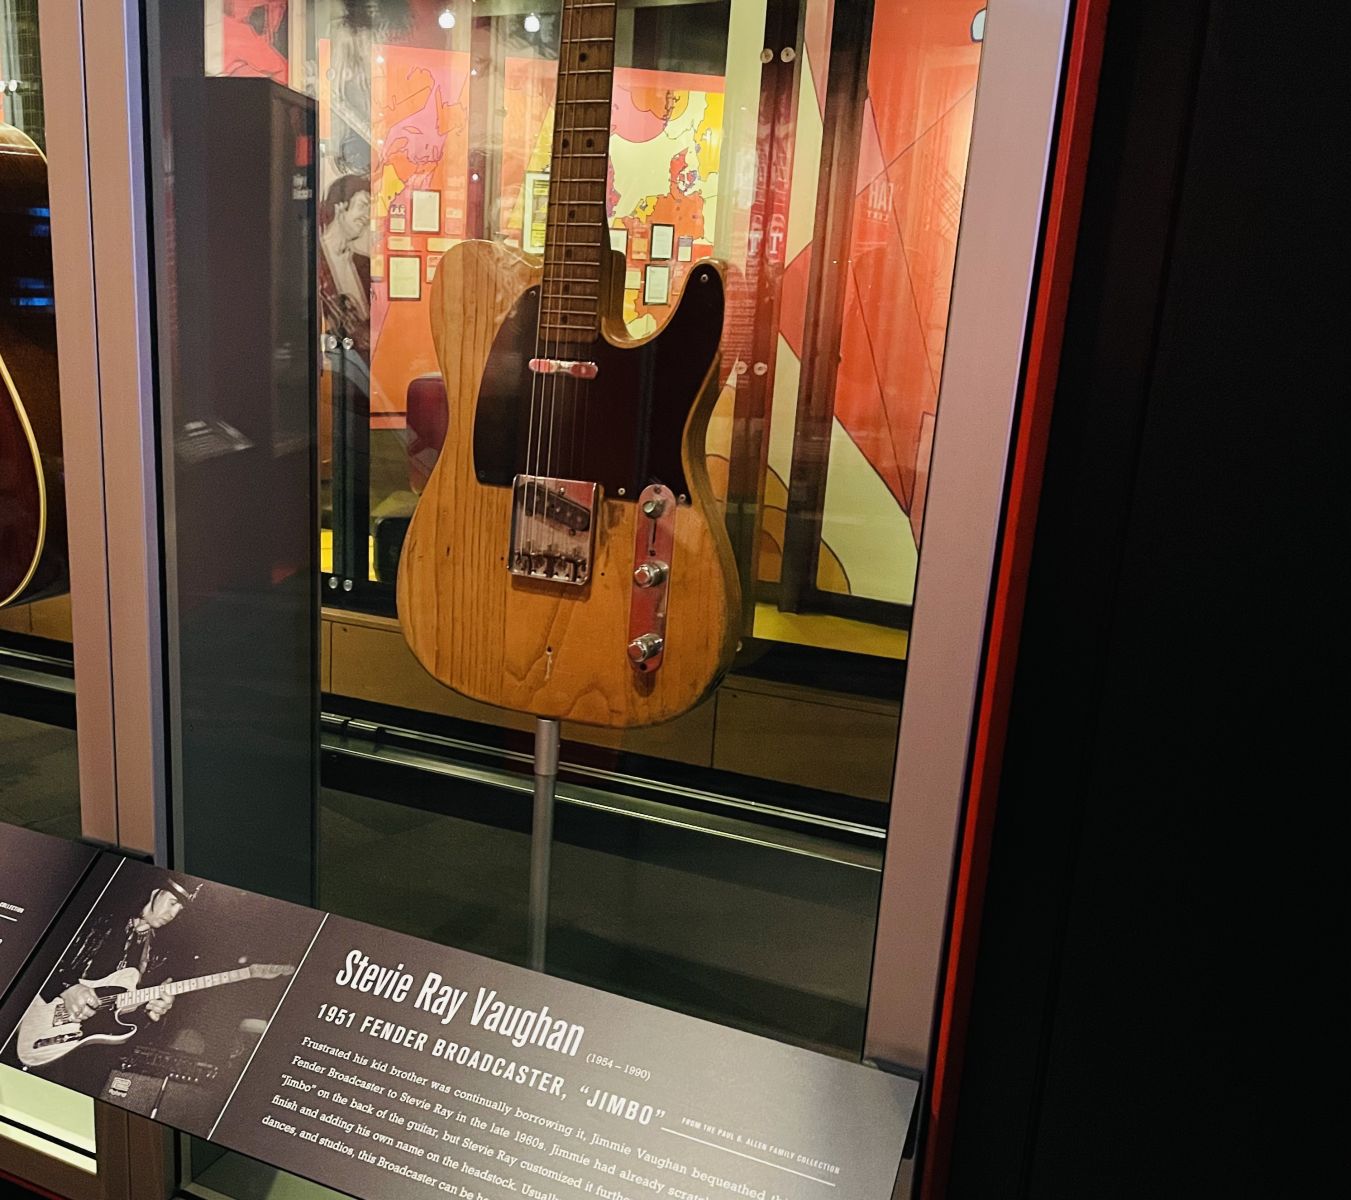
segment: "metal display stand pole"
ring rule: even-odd
[[[557,719],[537,718],[535,728],[534,761],[534,799],[531,835],[528,967],[541,973],[545,968],[555,793],[560,751],[560,723]]]

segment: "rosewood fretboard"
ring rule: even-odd
[[[599,331],[602,253],[608,251],[607,214],[608,159],[616,16],[616,0],[563,0],[550,185],[539,324],[542,349],[594,341]]]

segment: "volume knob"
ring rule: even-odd
[[[641,588],[648,588],[658,585],[666,579],[668,572],[668,567],[666,563],[654,559],[642,562],[634,569],[633,578],[636,585]]]
[[[649,632],[640,635],[629,642],[627,648],[628,655],[632,663],[636,665],[642,665],[661,653],[664,643],[663,638],[657,634]]]

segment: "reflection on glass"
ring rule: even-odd
[[[36,0],[0,0],[0,819],[65,836],[80,835],[75,747],[64,486],[51,238],[52,219],[44,151],[45,127]]]
[[[64,507],[50,238],[51,206],[47,195],[44,150],[46,144],[37,0],[0,0],[0,820],[71,838],[81,834],[70,644],[70,614],[64,542]],[[92,1173],[97,1172],[93,1101],[9,1068],[0,1068],[0,1158],[7,1142]]]
[[[568,726],[565,787],[650,808],[589,827],[556,856],[557,960],[578,978],[815,1044],[857,1049],[938,389],[982,29],[978,0],[836,3],[829,0],[637,0],[619,6],[605,193],[606,240],[623,257],[622,320],[638,338],[663,328],[693,270],[712,257],[729,265],[718,400],[705,447],[743,583],[742,652],[714,699],[664,726],[615,733]],[[527,718],[470,702],[435,683],[413,660],[392,620],[394,585],[406,531],[447,434],[447,399],[432,333],[431,306],[441,257],[463,239],[484,239],[536,256],[546,249],[561,12],[557,0],[204,0],[200,8],[149,3],[160,37],[158,88],[182,114],[192,85],[257,84],[313,114],[313,155],[222,124],[213,134],[292,198],[309,189],[316,409],[326,712],[369,719],[373,750],[352,740],[326,759],[312,866],[325,907],[509,958],[518,953],[526,840],[521,829],[493,824]],[[179,407],[251,358],[294,361],[294,334],[280,334],[289,308],[265,288],[304,261],[258,217],[235,222],[227,249],[196,154],[202,129],[165,158],[174,246],[191,269],[173,274],[181,343],[194,328],[195,277],[207,260],[256,264],[229,294],[235,339],[248,324],[247,354],[219,352],[208,330],[173,365]],[[281,693],[239,666],[257,649],[238,611],[221,613],[241,627],[228,681],[241,722],[223,734],[185,808],[223,807],[240,744],[261,741],[256,707]],[[247,545],[208,536],[216,491],[179,488],[178,537],[195,521],[205,530],[190,546],[211,589],[184,610],[185,631],[215,604]],[[370,762],[391,749],[475,765],[475,818],[445,812],[444,780],[412,768],[392,786]],[[295,506],[256,467],[232,491],[253,506],[256,541],[277,544]],[[263,596],[299,560],[294,551],[259,565]],[[203,706],[227,687],[192,663],[200,638],[183,652],[202,679]],[[248,323],[270,294],[274,325]],[[216,824],[212,853],[235,834]]]

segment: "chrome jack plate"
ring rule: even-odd
[[[674,549],[677,499],[670,489],[655,483],[644,489],[638,498],[635,528],[635,546],[628,644],[626,648],[631,665],[640,673],[651,673],[659,668],[664,659],[668,594]]]

